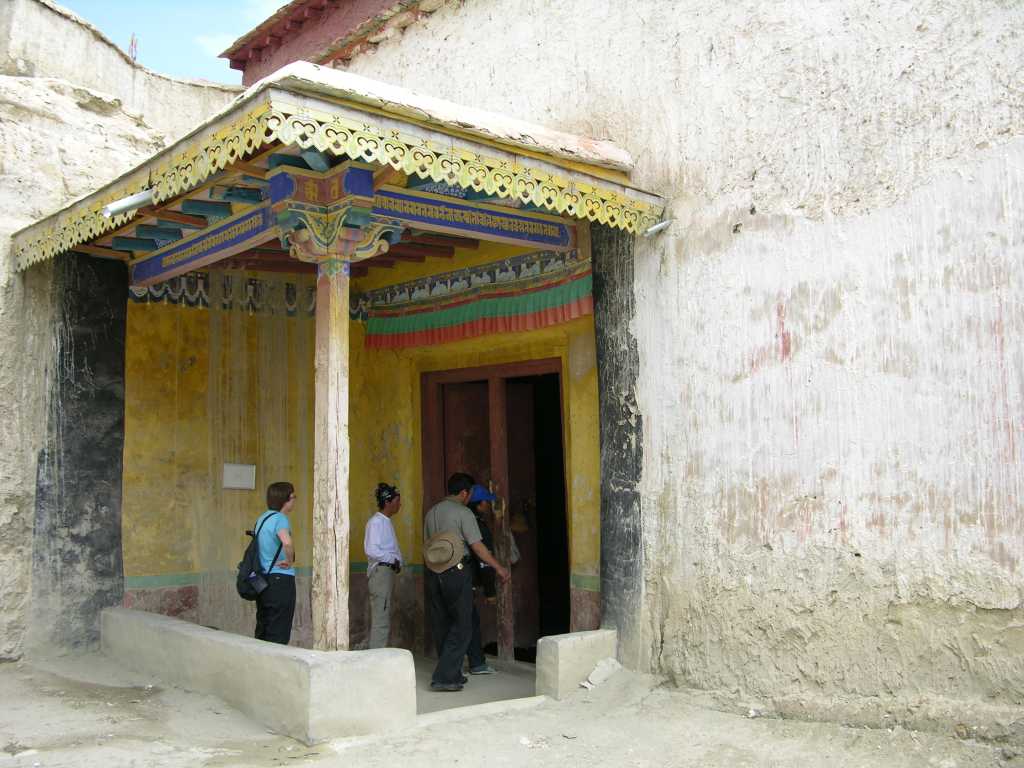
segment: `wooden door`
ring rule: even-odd
[[[423,420],[423,513],[445,496],[446,478],[456,471],[469,472],[480,484],[490,484],[498,497],[494,512],[496,556],[501,563],[508,565],[511,539],[508,493],[510,485],[508,411],[508,379],[561,372],[561,361],[556,358],[496,366],[425,373],[422,378],[421,401]],[[512,582],[498,587],[497,604],[497,642],[499,659],[514,659],[514,595]]]
[[[492,480],[490,443],[491,437],[488,380],[446,383],[441,386],[443,417],[443,478],[447,477],[456,472],[465,472],[473,476],[478,483],[485,485]]]

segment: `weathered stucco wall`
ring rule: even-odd
[[[474,0],[444,9],[351,63],[358,73],[621,144],[637,157],[635,180],[669,197],[669,232],[638,243],[635,259],[636,316],[629,328],[639,348],[638,406],[644,423],[641,498],[645,569],[642,639],[626,661],[672,674],[680,685],[698,685],[793,712],[871,722],[963,719],[999,730],[1000,709],[1024,702],[1021,509],[1024,288],[1021,275],[1024,94],[1021,89],[1024,7],[982,0],[957,3],[836,0],[809,7],[778,3],[646,0],[609,6],[596,16],[585,0]]]
[[[135,114],[173,139],[185,134],[206,116],[212,114],[242,91],[241,86],[178,79],[148,70],[137,63],[88,22],[49,0],[6,0],[0,14],[0,72],[7,75],[37,77],[54,77],[111,95],[120,101],[124,111]]]
[[[124,585],[121,538],[121,482],[124,435],[125,294],[129,277],[125,265],[115,261],[62,254],[55,260],[53,273],[54,349],[47,392],[45,437],[37,460],[32,556],[32,600],[29,645],[36,649],[46,646],[72,647],[99,643],[99,615],[103,608],[120,603]]]
[[[47,408],[61,405],[49,399],[56,391],[57,337],[73,328],[54,324],[64,307],[57,307],[64,285],[54,283],[54,268],[48,262],[18,275],[8,257],[10,234],[100,186],[164,146],[167,137],[183,133],[187,124],[218,108],[234,95],[231,88],[183,83],[149,73],[135,65],[84,22],[50,4],[35,0],[13,0],[0,5],[0,399],[0,519],[6,537],[0,560],[0,658],[16,658],[24,652],[30,602],[41,597],[34,619],[40,629],[36,642],[64,639],[74,643],[88,636],[88,626],[70,628],[57,639],[52,631],[55,606],[45,584],[31,584],[38,458],[48,436]],[[58,526],[45,529],[47,537],[83,536],[88,543],[91,524],[71,525],[74,510],[65,509],[44,519]],[[103,579],[83,578],[77,586],[82,591],[104,592]]]
[[[0,554],[0,659],[22,655],[31,594],[32,538],[35,515],[37,460],[48,434],[47,408],[59,405],[48,400],[50,391],[56,384],[57,327],[53,325],[61,288],[53,283],[53,266],[47,263],[22,274],[15,274],[9,259],[9,234],[103,182],[138,159],[162,147],[162,136],[122,111],[119,104],[110,97],[57,80],[0,76],[0,394],[0,422],[5,450],[0,453],[0,507],[7,545]]]

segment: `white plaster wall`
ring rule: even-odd
[[[807,2],[656,0],[595,4],[586,0],[468,0],[445,8],[352,62],[350,70],[448,98],[621,144],[637,158],[636,180],[671,199],[669,233],[637,244],[635,327],[642,362],[638,396],[644,424],[643,523],[646,573],[641,641],[624,650],[627,663],[671,674],[678,683],[716,690],[785,712],[877,723],[889,716],[917,725],[974,714],[989,728],[1024,701],[1021,504],[1024,296],[1024,6],[1005,2],[860,0]]]
[[[172,139],[184,135],[205,117],[214,113],[241,91],[241,86],[179,79],[154,72],[138,65],[91,24],[49,0],[4,0],[4,6],[0,11],[0,73],[9,75],[60,78],[88,88],[110,94],[121,101],[126,111],[138,114],[150,125],[158,127]]]

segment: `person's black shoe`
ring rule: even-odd
[[[431,690],[437,692],[457,692],[463,690],[463,685],[458,683],[437,683],[433,682],[429,685]]]
[[[463,686],[464,685],[468,682],[468,678],[464,675],[460,675],[460,682]]]

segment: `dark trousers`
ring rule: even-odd
[[[486,662],[482,646],[482,638],[479,612],[475,598],[472,604],[472,622],[471,639],[467,651],[469,665],[471,669],[483,666]]]
[[[279,574],[272,574],[267,577],[268,587],[256,598],[256,621],[255,638],[285,645],[289,643],[296,602],[295,578],[291,575]]]
[[[450,569],[440,574],[428,570],[426,576],[426,589],[430,612],[431,628],[438,655],[438,661],[432,676],[432,682],[440,684],[456,684],[460,682],[462,666],[472,635],[472,615],[473,609],[471,572],[468,567]]]

